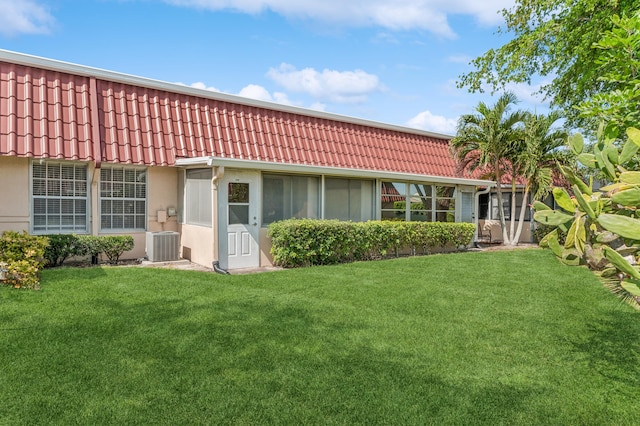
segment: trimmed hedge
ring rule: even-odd
[[[4,276],[4,283],[15,288],[22,288],[39,289],[39,270],[43,267],[46,262],[44,255],[45,249],[49,243],[48,238],[43,236],[36,236],[30,235],[25,231],[22,232],[4,231],[0,237],[0,267]]]
[[[44,255],[47,267],[53,267],[62,265],[65,260],[70,257],[85,255],[85,250],[80,243],[77,235],[71,234],[53,234],[47,236],[49,240],[49,244],[45,250]]]
[[[133,237],[128,235],[108,235],[100,236],[67,234],[56,234],[48,236],[50,243],[45,252],[44,256],[47,262],[47,266],[51,267],[61,265],[67,258],[75,256],[90,256],[96,260],[103,253],[111,264],[117,264],[122,254],[126,251],[133,249],[134,245]]]
[[[475,224],[465,223],[421,222],[372,221],[366,222],[346,222],[334,220],[292,219],[269,224],[268,234],[272,242],[271,252],[274,264],[285,267],[294,267],[332,264],[363,260],[368,260],[385,257],[391,254],[397,255],[402,252],[427,254],[435,250],[448,248],[457,249],[468,246],[471,242],[475,231]]]

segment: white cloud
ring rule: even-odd
[[[297,70],[294,66],[283,63],[277,68],[272,68],[268,71],[267,76],[286,89],[294,92],[305,93],[319,100],[327,100],[339,103],[361,103],[367,101],[367,95],[384,89],[377,76],[360,70],[350,71],[340,71],[325,69],[321,72],[311,68]]]
[[[351,0],[347,1],[341,0],[214,0],[164,0],[169,3],[181,6],[194,7],[212,10],[232,10],[252,14],[256,14],[268,10],[290,18],[308,19],[350,26],[377,26],[393,30],[409,30],[418,29],[425,30],[444,37],[453,38],[455,34],[449,25],[448,17],[453,14],[473,16],[479,23],[486,25],[494,25],[502,21],[499,10],[513,6],[516,0]]]
[[[37,2],[30,0],[0,0],[0,34],[7,36],[14,36],[20,34],[45,34],[49,32],[55,21],[52,15],[47,11],[45,7]]]
[[[474,59],[470,56],[461,54],[459,55],[453,55],[449,56],[446,60],[449,62],[455,63],[468,64]]]
[[[309,108],[310,109],[318,111],[322,111],[322,112],[326,111],[326,104],[318,102],[317,102],[310,105]]]
[[[240,90],[238,96],[269,102],[273,102],[286,105],[293,105],[293,102],[291,102],[286,94],[281,92],[274,92],[273,95],[266,89],[262,86],[253,84],[249,84]]]
[[[430,111],[426,110],[413,117],[407,122],[407,126],[419,129],[443,134],[452,135],[456,133],[457,120],[433,114]]]
[[[207,90],[217,92],[221,92],[220,90],[212,86],[207,86],[205,83],[201,82],[194,82],[187,86],[192,87],[198,89]],[[179,82],[175,84],[177,84],[186,86],[188,85]]]

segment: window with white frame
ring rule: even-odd
[[[417,184],[410,184],[410,201],[411,212],[410,221],[433,221],[433,185]]]
[[[100,172],[100,221],[102,230],[146,230],[146,225],[147,169],[115,166],[103,166]]]
[[[436,198],[435,199],[436,203],[435,208],[435,220],[439,222],[455,222],[455,212],[456,208],[455,203],[456,192],[454,187],[442,186],[436,186],[435,189]]]
[[[456,207],[455,201],[456,195],[455,187],[433,185],[404,182],[382,182],[381,189],[381,220],[397,220],[454,222]]]
[[[34,233],[83,233],[88,231],[88,176],[86,164],[80,164],[42,161],[32,163],[32,191],[33,229]]]
[[[320,203],[319,178],[312,176],[299,176],[263,174],[263,207],[262,224],[265,225],[280,220],[294,218],[319,218]]]
[[[406,216],[407,182],[382,182],[381,191],[381,220],[387,220],[406,221]]]
[[[365,221],[373,219],[374,201],[374,195],[373,191],[374,185],[373,181],[369,180],[348,179],[336,178],[325,178],[325,219],[335,219],[347,221]]]

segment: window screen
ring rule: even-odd
[[[275,221],[292,218],[319,218],[319,179],[316,177],[302,176],[274,175],[265,174],[263,177],[263,226]]]
[[[102,230],[146,230],[146,224],[147,169],[103,166],[100,173],[100,213]]]
[[[66,232],[87,232],[88,214],[88,174],[86,165],[46,162],[32,164],[32,172],[33,231],[37,233]]]
[[[373,190],[374,186],[373,181],[351,179],[325,178],[325,213],[324,217],[327,219],[335,219],[347,221],[365,221],[373,219],[373,211],[374,207],[373,196]]]
[[[212,169],[194,169],[186,171],[185,204],[185,222],[189,224],[212,227],[212,200],[211,189]]]

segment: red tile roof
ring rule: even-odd
[[[93,160],[91,141],[89,78],[0,62],[0,155],[43,158],[56,158],[74,160]]]
[[[0,61],[1,88],[0,93],[0,155],[42,158],[54,158],[143,165],[175,166],[177,159],[211,156],[228,159],[258,160],[267,162],[407,173],[458,178],[455,161],[449,151],[449,140],[445,136],[387,125],[365,124],[360,120],[275,105],[271,108],[258,102],[229,102],[229,96],[166,84],[130,84],[99,76],[81,75]]]

